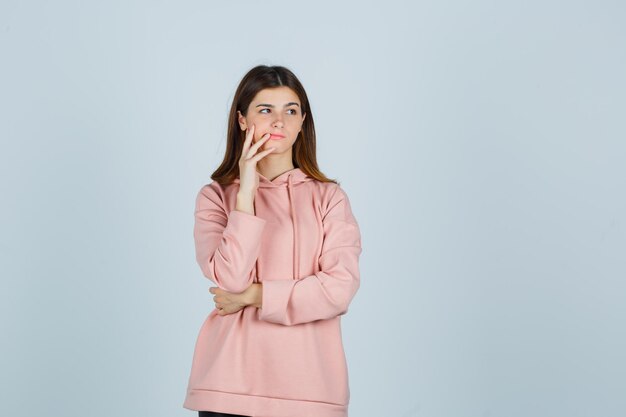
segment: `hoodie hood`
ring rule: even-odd
[[[296,185],[300,183],[305,182],[311,181],[314,179],[305,173],[299,168],[295,168],[281,174],[272,180],[271,181],[260,173],[259,173],[259,188],[273,188],[289,186]],[[240,179],[236,178],[233,182],[236,183],[240,183]]]
[[[300,271],[299,260],[300,256],[298,244],[299,240],[297,214],[294,206],[293,187],[306,182],[313,181],[315,178],[310,177],[299,168],[294,168],[279,175],[271,181],[259,172],[259,188],[267,189],[268,192],[271,189],[281,189],[286,187],[288,192],[288,197],[293,227],[294,238],[293,257],[293,273],[294,279],[300,279]],[[236,178],[233,182],[240,183],[240,179]]]

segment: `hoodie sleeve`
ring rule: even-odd
[[[229,292],[238,293],[243,292],[253,281],[253,268],[260,251],[262,236],[266,220],[251,214],[237,210],[231,210],[227,215],[221,195],[210,184],[202,187],[197,196],[195,210],[194,238],[196,253],[196,259],[205,277],[209,279],[219,287]]]
[[[323,319],[328,319],[347,313],[349,305],[360,285],[359,258],[361,251],[361,237],[359,227],[353,215],[348,197],[338,185],[328,205],[328,210],[323,218],[324,239],[319,260],[320,271],[300,279],[267,280],[262,282],[262,306],[259,310],[259,319],[288,326]]]

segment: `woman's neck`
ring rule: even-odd
[[[283,158],[275,158],[279,155],[272,155],[271,154],[264,157],[264,158],[257,162],[257,171],[266,178],[271,181],[278,176],[287,171],[291,170],[295,168],[291,160],[291,156],[289,159]],[[274,156],[274,159],[269,159],[273,156]]]

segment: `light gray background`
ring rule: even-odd
[[[182,407],[196,335],[213,305],[208,282],[195,262],[192,236],[194,197],[221,160],[225,148],[226,116],[238,81],[254,64],[282,64],[293,70],[307,89],[316,123],[320,167],[347,190],[363,234],[362,286],[342,322],[351,382],[350,416],[509,417],[605,417],[626,415],[626,124],[626,8],[620,1],[386,1],[382,2],[44,1],[1,1],[0,11],[1,313],[1,416],[192,416]]]

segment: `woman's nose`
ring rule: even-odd
[[[278,116],[275,120],[273,124],[275,126],[282,126],[283,124],[282,116]]]

